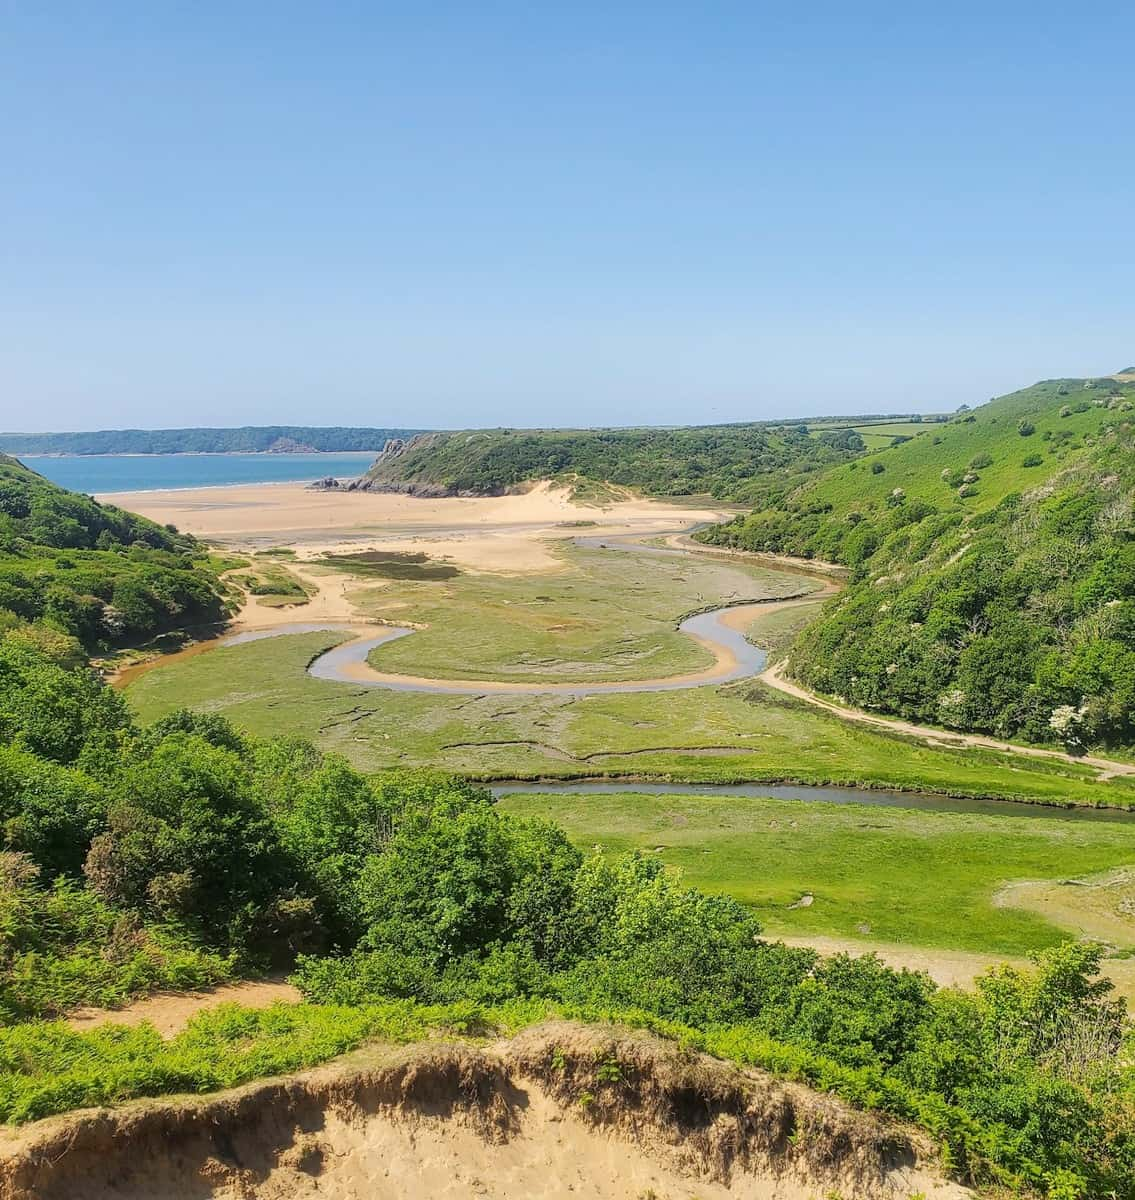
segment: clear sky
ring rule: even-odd
[[[430,426],[714,421],[821,413],[952,409],[1048,376],[1111,373],[1135,361],[1135,9],[1131,3],[718,3],[397,3],[0,1],[0,429],[40,429],[294,422]]]

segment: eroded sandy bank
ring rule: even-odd
[[[663,1200],[806,1200],[836,1191],[845,1200],[906,1200],[919,1192],[931,1200],[958,1200],[972,1193],[943,1179],[923,1136],[895,1122],[851,1109],[838,1100],[688,1052],[644,1034],[555,1022],[491,1047],[434,1042],[402,1050],[370,1048],[328,1067],[210,1097],[140,1103],[53,1119],[0,1135],[0,1200],[303,1200],[390,1200],[414,1197],[567,1200],[584,1196],[612,1200],[651,1196]]]

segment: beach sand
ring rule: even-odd
[[[417,550],[433,558],[448,558],[468,569],[506,573],[554,571],[560,564],[545,542],[579,535],[658,534],[698,522],[728,519],[730,511],[634,498],[595,507],[572,503],[568,490],[543,483],[524,493],[498,497],[426,499],[397,494],[311,490],[300,484],[245,485],[200,489],[105,494],[100,499],[224,546],[251,550],[288,546],[302,559],[329,552],[381,549]]]

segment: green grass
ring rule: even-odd
[[[675,629],[681,616],[717,602],[791,594],[819,585],[794,575],[740,563],[561,545],[553,550],[564,566],[557,573],[511,576],[466,573],[444,581],[388,580],[382,588],[353,591],[350,599],[367,615],[428,626],[411,637],[379,647],[370,658],[379,670],[430,677],[535,681],[647,679],[703,669],[714,662],[708,651]]]
[[[1135,840],[1131,824],[977,815],[764,799],[643,795],[508,795],[499,802],[511,813],[556,821],[580,846],[656,852],[697,888],[727,893],[755,908],[770,935],[821,934],[1016,956],[1061,941],[1068,935],[1033,913],[993,905],[992,898],[1003,883],[1013,880],[1076,877],[1135,862]],[[806,891],[816,897],[810,907],[788,909]]]
[[[864,444],[865,449],[868,453],[888,448],[894,444],[894,436],[889,434],[881,434],[863,430],[858,430]]]
[[[0,1121],[23,1122],[81,1107],[119,1102],[131,1098],[183,1092],[204,1093],[322,1063],[371,1039],[397,1044],[421,1040],[430,1035],[484,1032],[490,1014],[470,1003],[430,1006],[395,1000],[359,1008],[279,1004],[264,1010],[248,1010],[228,1003],[199,1014],[184,1031],[166,1043],[149,1023],[133,1028],[108,1023],[88,1032],[77,1032],[60,1023],[33,1022],[0,1030]],[[532,1021],[545,1012],[545,1005],[529,1005],[491,1014],[501,1028],[508,1028],[508,1017],[517,1014]]]
[[[248,565],[248,573],[229,577],[230,582],[238,585],[257,597],[260,604],[272,607],[281,607],[306,604],[309,598],[308,588],[281,562],[276,560],[276,551],[256,555]]]
[[[223,714],[256,735],[300,734],[343,754],[363,770],[425,765],[481,778],[634,775],[702,781],[781,780],[846,783],[1087,804],[1135,803],[1135,786],[1120,780],[1096,784],[1089,769],[1041,760],[1017,759],[991,752],[938,748],[845,722],[758,685],[574,698],[567,696],[444,696],[394,692],[312,679],[304,671],[312,656],[343,639],[335,633],[310,633],[222,648],[155,666],[128,687],[127,697],[142,718],[150,721],[182,705]]]
[[[973,513],[996,505],[1004,495],[1039,485],[1062,465],[1077,458],[1087,440],[1097,435],[1102,426],[1115,422],[1118,413],[1106,407],[1107,389],[1085,389],[1079,381],[1051,381],[1017,392],[971,414],[972,420],[957,417],[947,425],[871,426],[864,429],[873,436],[902,429],[928,435],[827,471],[807,488],[840,513],[882,507],[893,488],[902,487],[909,500],[921,499],[940,507],[959,506]],[[973,495],[961,500],[941,474],[947,470],[961,475],[982,455],[993,461],[977,468]],[[1042,465],[1025,469],[1021,464],[1030,453],[1043,456]],[[1020,420],[1030,420],[1036,431],[1023,437],[1018,430]],[[1062,409],[1088,405],[1087,410],[1060,417]],[[875,461],[885,468],[878,475],[871,472]]]
[[[838,428],[852,428],[862,439],[867,452],[884,449],[895,444],[896,438],[911,438],[935,428],[934,423],[906,422],[880,422],[874,423],[809,425],[812,437],[818,437],[827,430]]]

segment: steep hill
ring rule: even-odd
[[[406,443],[391,444],[358,486],[368,490],[405,492],[422,495],[493,495],[529,481],[572,475],[661,495],[709,494],[718,499],[755,503],[772,489],[777,494],[818,469],[847,461],[863,451],[865,442],[857,431],[843,426],[811,431],[807,425],[744,424],[672,428],[552,430],[504,429],[423,434]]]
[[[380,451],[390,439],[412,436],[415,430],[348,427],[269,426],[265,427],[164,429],[156,430],[110,430],[82,432],[36,433],[0,433],[0,449],[10,454],[67,454],[71,455],[257,452],[288,453],[297,452]]]
[[[1053,380],[1001,398],[903,443],[825,472],[776,504],[703,535],[708,542],[831,560],[853,568],[852,584],[799,639],[789,660],[792,673],[810,687],[866,707],[949,727],[1079,746],[1135,744],[1135,383],[1112,377],[1095,380]]]
[[[88,650],[147,637],[173,628],[215,622],[225,615],[218,582],[201,546],[192,538],[115,507],[56,486],[10,456],[0,455],[0,631],[23,621],[42,620],[59,631],[77,637]]]

